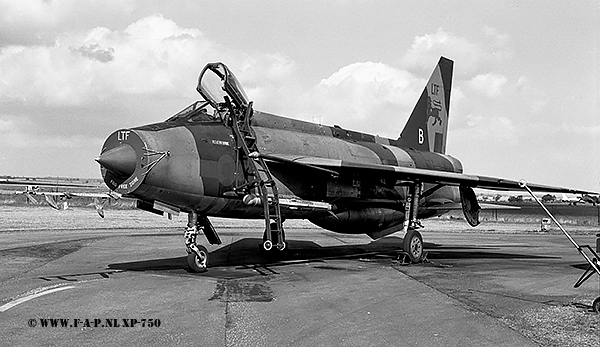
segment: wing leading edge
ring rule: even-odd
[[[465,186],[473,188],[481,188],[504,191],[525,190],[520,185],[519,181],[493,177],[415,168],[411,168],[387,165],[369,164],[359,163],[333,159],[315,157],[279,154],[271,154],[265,155],[259,154],[266,160],[289,164],[294,164],[309,167],[313,167],[317,170],[322,169],[326,170],[333,175],[343,176],[345,172],[351,171],[354,174],[359,174],[372,177],[377,176],[384,176],[388,177],[392,176],[400,180],[414,181],[455,186]],[[534,191],[539,191],[553,193],[588,194],[597,195],[597,192],[554,186],[531,183],[527,183],[527,186]]]

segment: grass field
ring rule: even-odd
[[[526,229],[530,231],[540,230],[541,219],[547,217],[543,210],[535,203],[527,202],[509,204],[512,206],[518,206],[519,210],[484,210],[479,213],[482,224],[507,222],[527,225]],[[570,205],[565,203],[553,203],[546,205],[562,225],[569,226],[585,227],[587,229],[600,225],[600,206],[594,206],[587,204]],[[42,206],[49,209],[42,194],[34,196],[37,203],[28,200],[24,194],[18,194],[23,191],[24,187],[11,185],[0,185],[0,207],[6,208],[17,207],[21,208],[28,207],[33,208]],[[55,189],[47,187],[40,188],[41,191],[57,191],[61,192],[67,190],[71,192],[105,193],[109,191],[100,179],[54,178],[13,178],[11,179],[27,180],[33,185],[38,181],[90,185],[97,188],[61,188]],[[122,199],[118,201],[112,201],[104,207],[108,216],[115,213],[120,216],[120,212],[112,212],[120,210],[135,210],[135,201],[130,199]],[[94,205],[91,199],[81,198],[68,199],[68,204],[71,209],[91,210],[90,214],[95,215]],[[443,216],[432,220],[464,220],[462,211],[451,211]],[[127,214],[140,220],[157,218],[162,219],[149,213],[137,211]],[[23,216],[23,220],[19,222],[11,222],[11,225],[17,224],[28,225],[27,216]],[[106,225],[106,222],[101,223],[91,222],[98,225]],[[121,220],[130,219],[122,215]],[[0,176],[0,179],[6,179],[10,177]],[[63,218],[68,215],[63,212]],[[28,209],[30,213],[35,210]],[[170,222],[171,225],[178,224]]]
[[[600,206],[594,206],[590,204],[586,204],[570,205],[565,203],[561,204],[556,203],[554,204],[545,204],[548,209],[557,219],[561,224],[572,225],[595,226],[600,225]],[[534,223],[540,225],[542,218],[546,218],[547,216],[540,206],[534,203],[522,203],[510,205],[519,207],[519,210],[484,210],[480,212],[480,219],[482,222],[491,221],[500,222],[523,223],[529,224]],[[454,211],[447,214],[445,218],[453,218],[455,219],[462,218],[462,211]]]

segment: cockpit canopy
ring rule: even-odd
[[[203,100],[197,101],[187,107],[171,117],[166,122],[176,122],[189,123],[204,122],[223,121],[230,110],[227,100],[232,104],[229,104],[239,110],[247,108],[249,104],[249,100],[236,77],[223,63],[209,63],[204,68],[200,74],[197,89],[203,98]]]
[[[206,65],[200,74],[198,83],[197,90],[216,110],[226,102],[226,96],[238,108],[245,108],[249,105],[249,100],[246,94],[238,80],[232,72],[222,63],[210,63]]]
[[[166,122],[189,122],[187,123],[206,122],[221,121],[218,111],[217,113],[208,102],[204,100],[200,100],[193,103],[166,120]]]

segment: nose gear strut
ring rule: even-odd
[[[197,244],[197,237],[200,231],[204,233],[210,244],[221,244],[222,242],[211,223],[205,215],[198,215],[194,210],[188,214],[188,223],[184,234],[185,240],[186,250],[188,254],[187,259],[188,266],[193,272],[197,272],[199,273],[207,271],[208,265],[209,253],[206,247]]]

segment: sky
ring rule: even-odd
[[[454,77],[450,108],[447,153],[461,160],[465,173],[485,175],[596,191],[600,191],[600,2],[585,0],[573,4],[563,1],[455,1],[335,0],[257,1],[63,0],[0,0],[0,175],[100,177],[99,165],[92,159],[98,156],[105,138],[118,129],[163,121],[200,98],[195,89],[199,72],[207,62],[223,61],[237,76],[257,110],[397,139],[440,55],[454,60]]]

